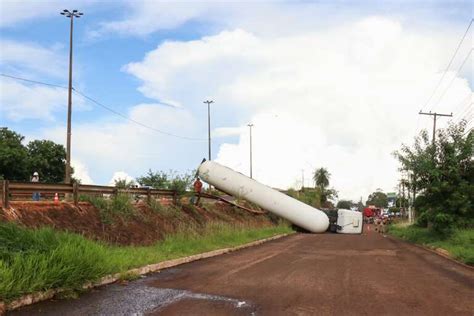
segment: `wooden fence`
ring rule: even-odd
[[[83,194],[96,195],[115,195],[122,193],[131,194],[141,196],[146,196],[148,203],[153,196],[164,196],[173,197],[174,201],[176,201],[177,195],[177,191],[171,190],[144,188],[134,188],[120,189],[115,187],[94,185],[84,185],[76,183],[70,184],[52,184],[44,183],[22,182],[15,182],[7,180],[0,180],[1,190],[2,208],[9,208],[9,202],[16,197],[31,199],[33,193],[37,192],[45,196],[54,196],[56,193],[61,196],[70,195],[75,205],[78,205],[79,195]]]

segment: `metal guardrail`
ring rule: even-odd
[[[79,195],[84,194],[103,194],[114,195],[122,193],[146,196],[148,201],[153,196],[171,196],[176,202],[177,195],[177,191],[173,190],[142,188],[134,188],[120,189],[115,187],[94,185],[83,185],[75,183],[71,184],[53,184],[45,183],[23,182],[15,182],[7,180],[0,180],[2,207],[8,209],[11,198],[15,196],[24,196],[31,195],[35,192],[37,192],[48,195],[57,193],[63,195],[70,194],[76,206],[78,203]]]

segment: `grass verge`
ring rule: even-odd
[[[82,285],[88,281],[95,281],[108,274],[117,273],[123,273],[130,269],[166,260],[173,259],[222,248],[230,247],[292,231],[287,225],[258,228],[239,226],[233,226],[226,224],[212,224],[198,231],[194,230],[182,231],[168,237],[152,246],[140,247],[131,246],[123,247],[113,246],[87,239],[77,234],[56,231],[50,228],[32,229],[24,228],[11,223],[0,223],[0,301],[7,302],[26,294],[55,288],[80,289]]]
[[[426,228],[422,228],[414,226],[391,225],[389,229],[389,233],[395,236],[411,242],[424,245],[433,248],[441,248],[446,250],[455,258],[469,265],[474,265],[474,229],[462,229],[454,230],[452,234],[446,237],[443,237]]]

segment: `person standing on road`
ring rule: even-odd
[[[197,177],[193,185],[195,194],[192,199],[191,203],[195,205],[198,205],[199,203],[201,193],[203,184],[202,183],[198,177]]]
[[[39,183],[39,176],[38,172],[34,172],[32,178],[31,177],[31,182]],[[33,201],[39,201],[40,199],[40,193],[38,192],[33,192],[33,196],[32,197]]]

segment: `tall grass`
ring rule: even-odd
[[[78,289],[87,281],[94,281],[107,274],[123,272],[135,267],[225,247],[230,247],[282,233],[290,232],[290,228],[284,225],[261,228],[251,228],[243,226],[234,226],[223,224],[212,224],[203,229],[184,230],[169,236],[154,245],[145,247],[136,247],[130,246],[124,247],[112,246],[99,242],[89,240],[77,234],[56,231],[50,228],[33,229],[27,229],[11,223],[0,223],[0,300],[8,301],[28,293],[55,288]]]
[[[474,265],[474,229],[458,229],[453,231],[450,235],[446,236],[440,235],[434,231],[429,229],[413,226],[391,225],[389,229],[389,233],[400,238],[416,243],[435,248],[441,248],[446,250],[455,258],[469,265]]]
[[[81,195],[79,200],[88,202],[95,206],[99,210],[99,214],[102,222],[106,224],[112,223],[114,219],[118,216],[125,218],[129,218],[135,214],[130,195],[123,193],[115,195],[113,195],[110,199],[106,199],[102,197],[90,195]]]

